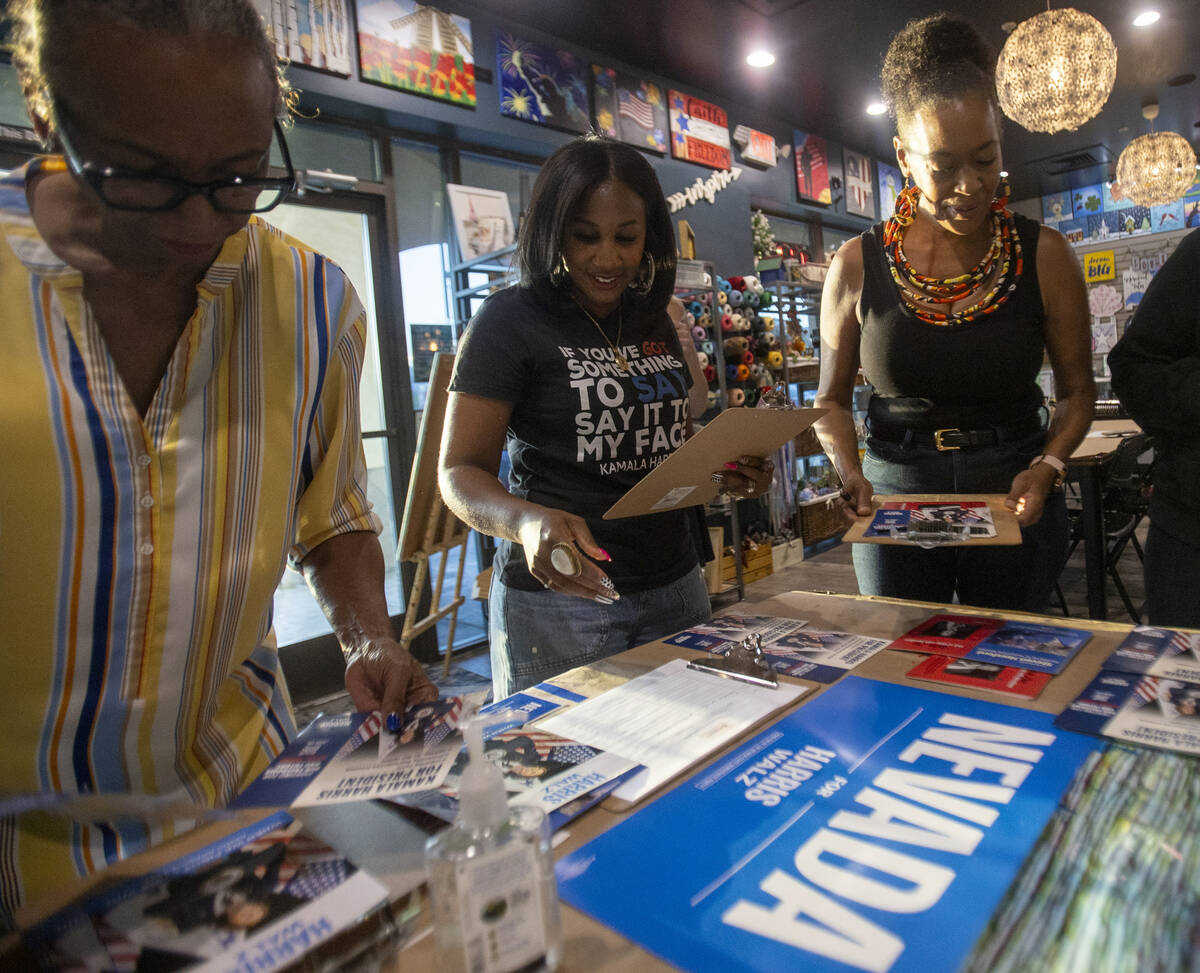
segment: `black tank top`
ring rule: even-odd
[[[951,427],[978,429],[1017,423],[1034,415],[1043,404],[1043,393],[1036,380],[1044,359],[1044,315],[1036,268],[1036,249],[1040,224],[1017,214],[1015,222],[1023,253],[1023,273],[1009,299],[993,313],[963,323],[936,325],[920,320],[902,303],[882,245],[882,223],[861,235],[864,273],[860,310],[861,319],[860,358],[864,374],[875,390],[867,413],[873,421],[923,430]]]

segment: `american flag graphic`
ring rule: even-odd
[[[619,105],[618,111],[621,116],[627,117],[642,127],[648,129],[653,128],[654,120],[653,110],[649,103],[638,97],[628,90],[619,89],[618,93]]]

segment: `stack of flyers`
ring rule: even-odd
[[[905,537],[910,534],[917,535],[944,530],[963,539],[996,537],[996,529],[991,511],[985,501],[937,502],[905,501],[886,501],[877,509],[871,522],[864,532],[864,537]]]
[[[291,967],[384,904],[388,897],[386,888],[281,811],[204,848],[168,863],[157,872],[120,882],[51,916],[25,933],[26,946],[44,971],[117,970],[275,970]]]
[[[1105,669],[1098,674],[1080,695],[1056,720],[1056,725],[1064,729],[1108,737],[1132,743],[1195,754],[1200,753],[1200,684],[1153,676],[1146,676]]]
[[[1052,677],[1049,673],[1032,671],[1025,669],[1003,666],[961,658],[932,655],[919,663],[907,673],[910,678],[961,686],[1004,695],[1012,695],[1028,699],[1035,699]]]
[[[1061,626],[1026,622],[1003,622],[999,620],[958,615],[939,614],[933,616],[891,643],[889,648],[986,662],[998,666],[1032,670],[1053,675],[1059,673],[1091,636],[1088,631]]]
[[[1200,683],[1200,631],[1180,631],[1139,625],[1133,629],[1102,666],[1107,669]]]
[[[760,636],[764,655],[773,670],[790,676],[831,684],[845,673],[886,646],[888,641],[854,634],[810,629],[805,621],[767,616],[727,615],[716,616],[703,625],[688,629],[664,640],[669,644],[704,650],[712,654],[722,655],[735,644],[752,635]]]

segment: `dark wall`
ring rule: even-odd
[[[296,66],[289,72],[293,84],[302,91],[302,106],[336,117],[382,125],[475,147],[544,158],[573,135],[500,115],[497,85],[476,79],[477,107],[472,110],[350,78],[344,79]],[[740,161],[734,148],[734,165],[742,169],[741,177],[717,194],[714,204],[701,200],[675,214],[674,219],[686,219],[697,235],[697,257],[712,261],[724,276],[752,273],[753,259],[750,214],[753,207],[793,219],[817,221],[846,230],[864,230],[870,221],[845,213],[844,204],[827,207],[802,203],[797,198],[792,157],[780,158],[776,166],[765,170]],[[586,61],[622,68],[658,83],[665,90],[672,86],[722,106],[729,117],[730,131],[742,123],[773,136],[779,146],[791,144],[793,126],[803,127],[800,119],[779,119],[715,98],[676,79],[663,78],[628,66],[616,59],[559,42],[540,32],[497,20],[494,15],[463,3],[439,3],[443,8],[470,18],[476,67],[496,76],[495,42],[498,31],[507,30],[531,40],[570,50]],[[714,169],[648,153],[666,195],[685,190],[698,178],[707,179]],[[842,146],[829,142],[830,157],[840,161]]]

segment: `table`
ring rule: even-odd
[[[1090,618],[1100,620],[1107,619],[1106,589],[1107,583],[1107,550],[1105,534],[1102,489],[1102,470],[1123,438],[1142,432],[1136,423],[1126,419],[1094,421],[1084,440],[1068,459],[1068,476],[1080,487],[1081,514],[1088,599],[1088,613]]]
[[[375,803],[311,809],[297,815],[325,839],[371,871],[397,895],[406,893],[420,877],[424,833]],[[769,599],[751,599],[738,607],[751,613],[805,618],[815,628],[849,631],[882,638],[895,637],[946,606],[858,596],[792,592]],[[563,906],[564,951],[560,969],[567,972],[634,973],[672,969],[666,963],[585,914]],[[1106,622],[1069,620],[1070,626],[1089,629],[1094,637],[1036,701],[1005,700],[1009,705],[1049,712],[1059,711],[1083,689],[1131,627]],[[556,678],[554,683],[588,694],[641,674],[671,659],[696,654],[656,641]],[[620,822],[629,812],[612,799],[572,822],[557,854],[570,852]],[[884,681],[930,687],[909,681],[905,674],[914,664],[913,654],[883,651],[857,667],[854,674]],[[215,828],[233,830],[234,823],[214,825],[113,868],[130,875],[167,857],[216,839]],[[433,969],[432,939],[419,935],[385,966],[390,971]],[[66,903],[71,889],[54,899],[25,908],[19,918],[24,925]],[[810,691],[797,705],[818,697],[828,687],[809,682]],[[944,691],[953,695],[978,696],[974,691],[947,686]],[[721,752],[727,752],[754,733],[755,728]],[[1012,613],[972,613],[1034,618]],[[795,708],[790,706],[771,719],[779,718]]]

